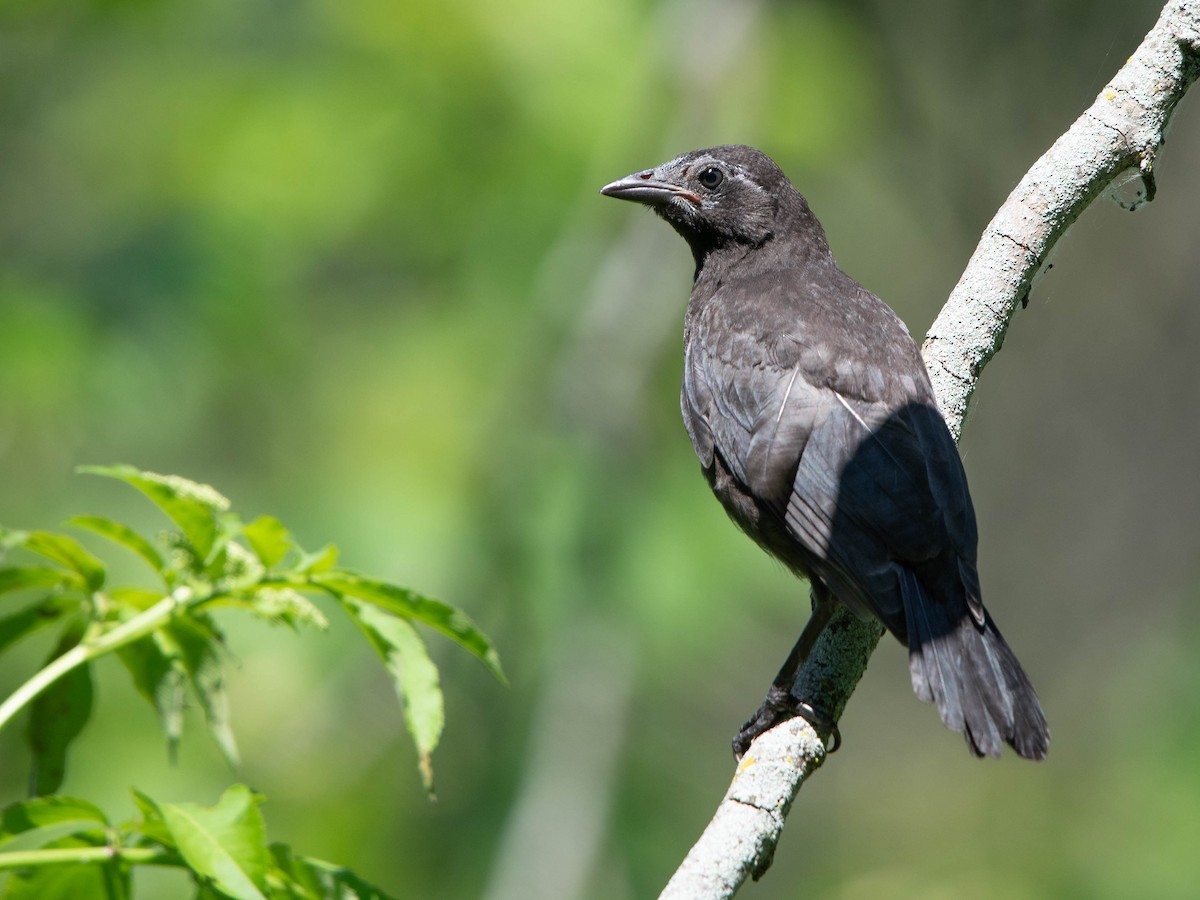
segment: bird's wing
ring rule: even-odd
[[[874,613],[896,631],[901,627],[903,606],[897,566],[920,572],[923,581],[949,579],[944,588],[932,583],[933,595],[961,597],[965,586],[968,603],[982,616],[975,562],[976,535],[974,517],[961,466],[954,445],[935,406],[914,401],[892,410],[835,394],[838,405],[811,434],[798,466],[786,514],[789,529],[799,538],[820,548],[821,561],[834,571],[827,573],[856,587]]]
[[[953,441],[928,390],[895,390],[896,372],[883,372],[870,354],[844,354],[776,328],[755,333],[716,327],[706,332],[701,320],[687,349],[682,400],[685,422],[703,464],[708,467],[717,453],[731,473],[754,496],[774,508],[810,556],[812,566],[850,606],[874,613],[890,626],[903,613],[896,564],[921,569],[926,562],[932,576],[962,579],[972,608],[982,609],[974,563],[977,537],[965,476]],[[946,570],[947,552],[960,561]]]
[[[756,497],[776,507],[782,513],[791,490],[796,465],[815,426],[828,414],[830,398],[808,383],[800,365],[780,366],[763,355],[764,346],[748,334],[724,333],[714,341],[695,341],[687,347],[681,403],[686,426],[703,465],[710,468],[717,452],[736,479]]]

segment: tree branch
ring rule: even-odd
[[[1173,110],[1200,72],[1200,4],[1193,0],[1174,0],[1166,5],[1156,25],[1095,101],[1030,169],[987,227],[960,280],[929,331],[923,351],[944,416],[957,440],[970,400],[983,367],[1000,346],[1018,303],[1027,298],[1034,280],[1058,240],[1091,202],[1129,171],[1144,182],[1133,207],[1154,197],[1153,167]]]
[[[1058,240],[1091,202],[1130,172],[1143,183],[1130,208],[1154,198],[1153,167],[1174,108],[1200,73],[1200,0],[1171,0],[1139,47],[1091,105],[1030,169],[986,228],[957,286],[930,329],[922,351],[942,410],[956,441],[960,435],[970,400],[984,366],[999,349],[1014,312],[1024,300]],[[695,900],[732,897],[748,876],[759,878],[769,866],[787,814],[803,782],[825,759],[824,745],[807,722],[795,718],[762,735],[749,748],[711,822],[659,897]],[[858,682],[883,631],[878,622],[862,622],[840,607],[797,677],[793,691],[798,698],[815,701],[837,720]]]

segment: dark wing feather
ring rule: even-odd
[[[685,356],[685,371],[681,403],[685,424],[703,466],[711,467],[716,450],[733,475],[757,497],[783,510],[792,487],[793,475],[809,435],[828,410],[829,399],[810,385],[798,364],[787,369],[761,358],[762,346],[745,335],[734,335],[714,352],[699,342],[690,346]]]
[[[786,549],[761,544],[794,567],[815,571],[851,609],[878,617],[903,640],[907,637],[896,563],[924,563],[951,546],[974,566],[974,522],[956,449],[933,403],[931,390],[911,341],[892,312],[860,288],[861,306],[833,307],[820,285],[772,279],[742,287],[737,296],[756,298],[752,312],[719,292],[689,323],[682,401],[685,422],[702,463],[709,468],[717,456],[747,493],[777,513],[802,549],[804,560],[786,559]],[[838,345],[847,323],[820,317],[875,317],[866,331],[888,351],[864,353],[863,348]],[[897,359],[897,347],[912,351]]]
[[[938,410],[916,347],[888,307],[852,282],[773,278],[741,282],[735,291],[693,294],[685,334],[685,373],[681,401],[687,429],[716,494],[735,521],[762,546],[798,572],[819,578],[842,602],[860,615],[874,615],[909,648],[913,687],[920,698],[935,701],[945,724],[963,733],[975,754],[998,755],[1003,741],[1030,758],[1044,757],[1050,737],[1032,685],[982,606],[976,569],[977,531],[964,471],[955,445]]]

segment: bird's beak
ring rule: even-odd
[[[697,195],[677,185],[655,178],[653,169],[632,174],[604,186],[600,191],[602,195],[643,203],[649,205],[663,205],[678,197],[698,206],[702,202]]]

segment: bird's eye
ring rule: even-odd
[[[707,189],[714,189],[722,183],[723,179],[723,174],[720,169],[713,167],[705,168],[697,177],[700,184]]]

